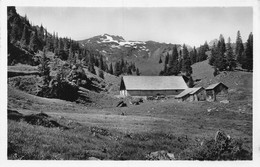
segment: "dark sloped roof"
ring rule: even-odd
[[[193,88],[193,91],[188,94],[193,94],[197,93],[200,89],[205,89],[202,87],[196,87],[198,88]]]
[[[229,88],[227,86],[220,82],[218,83],[209,85],[206,89],[206,90],[210,90],[215,88],[216,87],[221,84],[227,88]]]
[[[123,76],[123,80],[125,85],[126,90],[176,90],[184,89],[188,88],[182,76]]]
[[[198,91],[203,88],[204,89],[203,87],[200,87],[196,88],[190,88],[186,89],[178,95],[174,97],[177,98],[181,98],[189,94],[194,94]]]

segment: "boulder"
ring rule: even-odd
[[[218,130],[215,135],[215,139],[214,137],[215,141],[215,142],[220,143],[220,142],[230,140],[230,136],[225,133],[224,131],[220,130]]]
[[[117,105],[116,107],[126,107],[127,105],[124,101],[120,101]]]

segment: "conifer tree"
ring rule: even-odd
[[[162,60],[160,56],[159,63],[160,65],[162,62]]]
[[[140,73],[138,68],[136,68],[136,75],[139,76],[140,76]]]
[[[121,63],[117,61],[115,64],[114,70],[114,74],[115,76],[119,76],[121,73]]]
[[[172,54],[169,58],[169,66],[167,70],[167,75],[178,75],[179,72],[178,67],[178,52],[177,47],[175,44],[173,48]]]
[[[191,54],[191,62],[192,64],[196,63],[197,55],[197,51],[194,45],[193,51],[192,49],[190,56]]]
[[[211,50],[211,56],[209,60],[209,64],[213,66],[216,58],[216,56],[218,53],[218,49],[215,43],[214,43]]]
[[[23,31],[22,37],[20,41],[22,47],[26,47],[29,43],[30,39],[30,35],[27,27],[25,24]]]
[[[73,50],[72,49],[72,45],[71,45],[69,50],[69,54],[68,58],[69,62],[73,62],[74,56]]]
[[[182,69],[183,60],[184,59],[180,58],[178,62],[178,71],[181,71]],[[179,56],[181,57],[183,56]],[[181,53],[181,52],[180,51],[180,53]]]
[[[13,43],[21,38],[20,34],[21,35],[20,23],[20,19],[19,17],[15,17],[13,21],[10,35],[11,39],[12,44]]]
[[[218,46],[220,53],[224,55],[224,54],[226,51],[225,40],[222,34],[220,34],[219,41],[218,42]]]
[[[136,68],[135,63],[132,63],[132,68],[133,72],[136,72]]]
[[[110,65],[109,72],[112,76],[114,74],[113,69],[113,67],[112,62]]]
[[[46,43],[46,47],[48,51],[53,51],[53,46],[52,37],[51,36],[47,36]]]
[[[190,59],[188,50],[186,46],[185,45],[184,43],[183,48],[182,55],[183,59],[182,64],[182,72],[184,72],[186,76],[190,76],[192,73],[191,61]]]
[[[242,56],[243,57],[242,55],[244,51],[244,47],[240,33],[240,31],[238,31],[237,34],[236,42],[236,46],[235,51],[236,59],[241,65],[243,60]]]
[[[242,64],[242,68],[247,69],[249,71],[253,70],[253,35],[251,32],[250,34],[247,41],[246,45],[245,54],[244,53],[245,57],[243,59]]]
[[[207,41],[205,41],[204,46],[203,44],[205,51],[207,51],[209,50],[209,47]]]
[[[69,46],[68,43],[68,42],[67,38],[64,38],[63,41],[64,46],[63,49],[65,51],[67,51]]]
[[[44,29],[42,25],[41,25],[37,35],[38,37],[39,42],[38,45],[40,46],[38,46],[41,51],[45,45],[44,36]]]
[[[53,33],[52,39],[53,47],[53,51],[58,47],[57,34],[56,35],[54,31]],[[71,42],[70,48],[74,49],[73,48],[73,46]]]
[[[104,79],[104,74],[103,70],[99,69],[98,72],[99,77],[103,79]]]
[[[96,67],[99,67],[99,61],[97,57],[95,55],[94,58],[94,62],[96,63],[94,63]]]
[[[120,67],[121,73],[123,73],[125,65],[125,63],[123,57],[121,58]]]
[[[215,55],[211,55],[214,57],[214,61],[213,65],[218,69],[216,70],[222,71],[226,69],[227,65],[225,53],[226,51],[225,43],[223,35],[221,34],[217,45],[217,49],[212,53]]]
[[[168,69],[168,65],[167,67],[166,60],[164,64],[163,75],[167,75]]]
[[[192,88],[194,86],[194,82],[192,76],[187,77],[189,78],[188,81],[187,85],[188,85],[189,88]]]
[[[31,33],[29,46],[30,50],[33,50],[31,51],[36,52],[38,50],[37,39],[38,41],[37,36],[37,32],[32,31]]]
[[[90,62],[89,61],[88,68],[89,72],[91,72],[91,73],[96,75],[96,70],[95,72],[94,64],[93,64]]]
[[[231,46],[231,40],[229,36],[228,40],[226,52],[226,57],[227,69],[233,71],[236,66],[236,62],[234,56],[233,50]]]
[[[48,33],[46,28],[44,31],[44,39],[43,40],[46,46],[47,39],[48,37]]]
[[[102,54],[99,59],[99,68],[102,70],[106,70],[104,68],[104,64]]]
[[[132,71],[131,68],[132,70],[131,66],[128,66],[127,69],[127,73],[128,75],[132,75]]]
[[[109,68],[107,63],[106,62],[102,63],[104,64],[104,71],[108,73],[109,73]]]
[[[165,59],[165,63],[167,66],[169,59],[169,53],[167,52]]]
[[[50,72],[49,61],[46,55],[46,51],[44,50],[43,49],[43,53],[41,58],[40,61],[39,71],[41,75],[43,78],[43,85],[46,86],[48,85],[49,81],[49,74]]]

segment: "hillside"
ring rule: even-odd
[[[161,70],[162,70],[163,65],[158,63],[161,56],[163,61],[167,52],[170,54],[174,44],[169,44],[152,41],[127,41],[122,37],[108,34],[104,34],[90,38],[85,40],[79,41],[81,47],[88,49],[91,48],[101,53],[105,58],[109,62],[113,62],[119,60],[123,58],[128,61],[134,62],[139,69],[142,75],[158,75]],[[177,44],[178,52],[183,47],[179,44]],[[188,49],[191,50],[191,47],[187,45]],[[149,68],[152,66],[154,68]]]
[[[208,60],[205,61],[196,63],[192,65],[193,71],[193,72],[192,76],[195,82],[195,87],[203,86],[205,88],[211,84],[218,83],[216,82],[221,82],[228,86],[229,88],[230,96],[232,96],[232,98],[241,99],[248,99],[252,102],[253,82],[253,74],[250,72],[246,72],[238,70],[232,71],[224,71],[222,72],[218,75],[214,77],[213,73],[214,71],[213,67],[208,64]]]

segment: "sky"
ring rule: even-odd
[[[144,41],[151,40],[161,42],[177,44],[187,44],[191,46],[198,46],[207,41],[218,38],[220,34],[223,34],[226,40],[231,36],[231,42],[235,42],[237,31],[240,30],[243,42],[247,40],[249,33],[253,31],[253,9],[249,7],[165,7],[149,7],[151,8],[135,7],[130,8],[124,7],[41,7],[16,7],[18,13],[23,16],[26,14],[29,20],[35,25],[43,25],[51,34],[53,31],[58,32],[60,37],[70,37],[75,40],[83,40],[97,35],[101,35],[105,33],[109,34],[122,36],[126,40]]]

